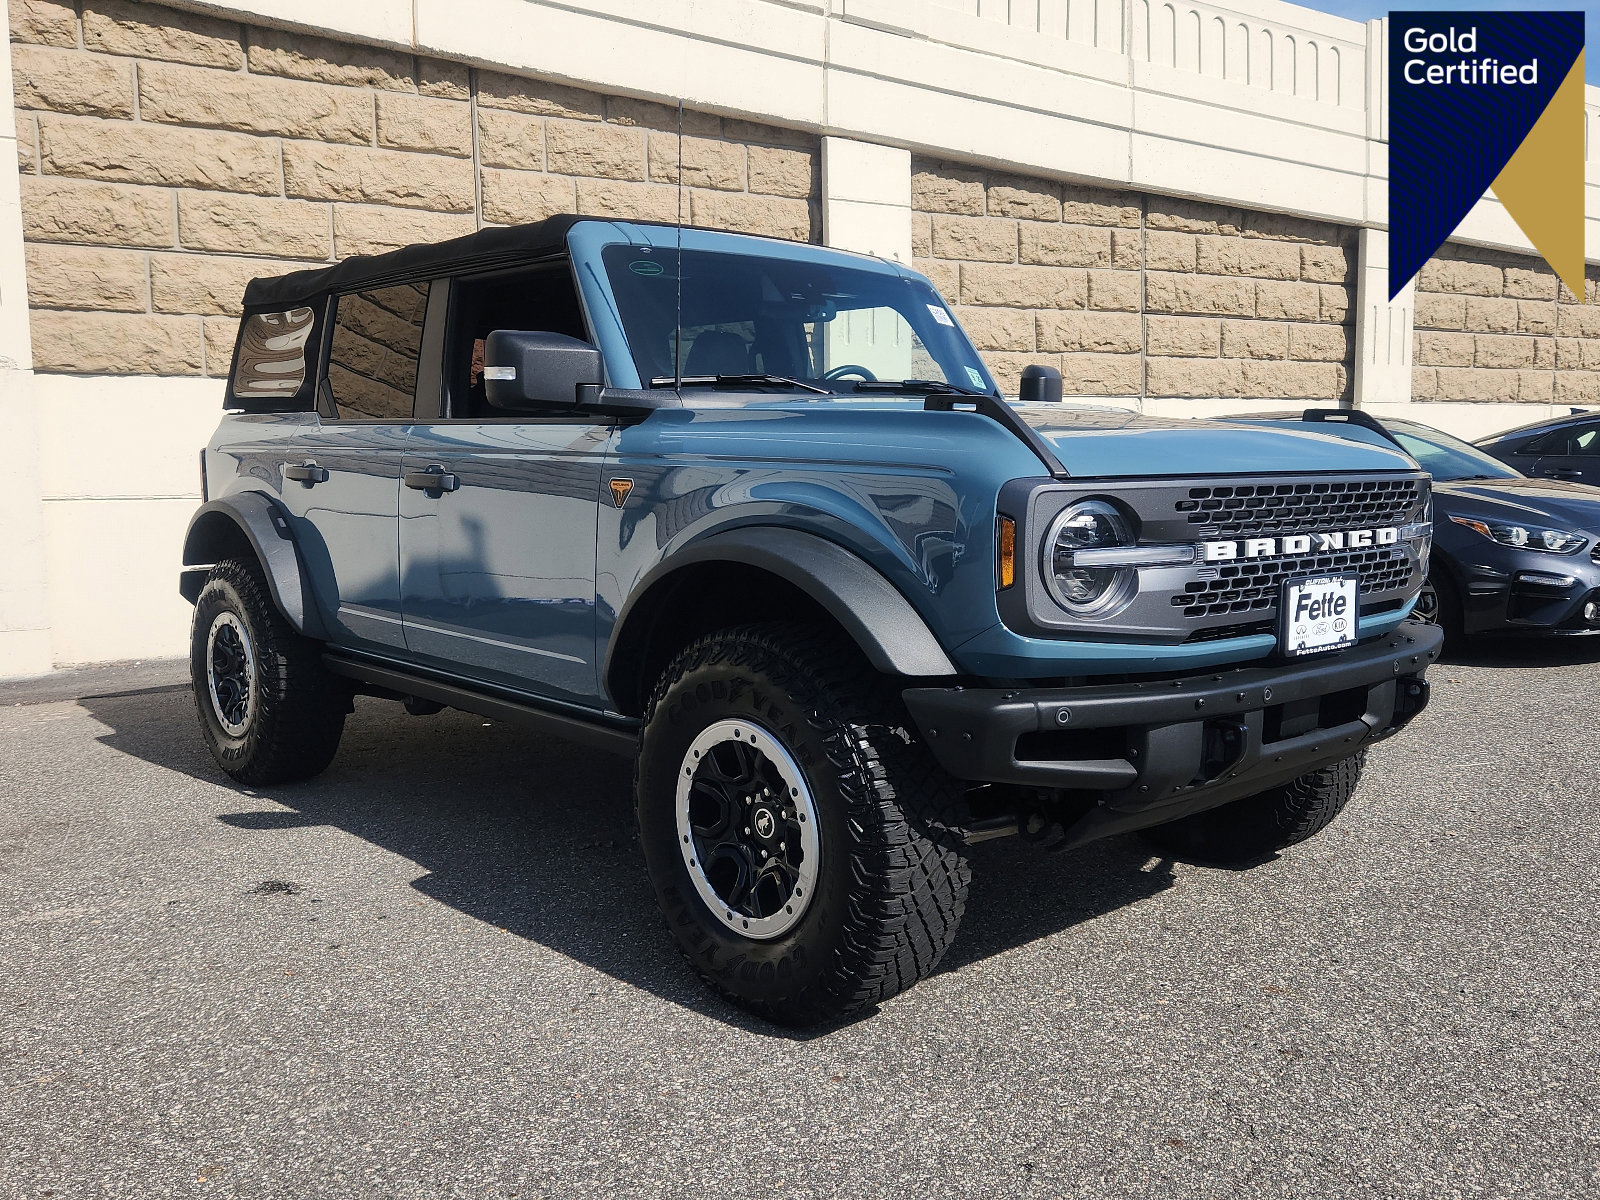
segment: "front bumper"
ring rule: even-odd
[[[1070,832],[1073,842],[1163,822],[1271,787],[1348,756],[1393,734],[1423,709],[1429,696],[1424,671],[1439,656],[1442,634],[1435,626],[1407,621],[1390,634],[1329,657],[1265,667],[1243,668],[1178,679],[1086,687],[1037,689],[913,688],[903,691],[904,702],[935,757],[951,775],[970,782],[1018,785],[1092,796],[1093,811]]]
[[[1464,629],[1468,634],[1504,632],[1556,635],[1579,635],[1600,632],[1600,626],[1586,619],[1583,612],[1590,601],[1600,600],[1600,565],[1587,554],[1561,556],[1498,546],[1475,547],[1471,562],[1456,561],[1462,596]]]

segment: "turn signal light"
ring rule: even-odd
[[[997,569],[1000,591],[1012,587],[1015,581],[1015,553],[1016,531],[1014,519],[1004,516],[999,516],[997,528]]]

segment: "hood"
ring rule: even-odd
[[[1014,405],[1020,415],[1048,441],[1074,478],[1147,476],[1152,477],[1286,473],[1397,471],[1417,470],[1416,463],[1389,442],[1363,429],[1340,427],[1338,434],[1319,432],[1312,425],[1259,424],[1214,420],[1154,418],[1123,410],[1061,404]]]
[[[1434,487],[1436,518],[1449,515],[1490,517],[1513,522],[1524,522],[1560,526],[1600,535],[1600,488],[1572,482],[1542,478],[1517,478],[1488,480],[1436,481]]]

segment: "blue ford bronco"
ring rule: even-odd
[[[1430,540],[1430,481],[1411,459],[1375,433],[1172,421],[1062,403],[1059,372],[1029,367],[1018,403],[1006,401],[945,302],[924,277],[895,264],[815,246],[675,226],[560,217],[250,283],[220,425],[203,455],[205,495],[183,545],[182,593],[193,603],[192,676],[202,734],[223,771],[253,787],[308,777],[330,764],[356,693],[398,700],[417,716],[453,707],[635,757],[638,838],[668,929],[694,969],[732,1001],[783,1024],[827,1021],[895,995],[932,971],[955,936],[969,888],[968,844],[1018,831],[1064,847],[1140,829],[1166,851],[1204,861],[1257,861],[1324,828],[1352,796],[1367,751],[1421,711],[1440,634],[1408,618],[1425,576]]]

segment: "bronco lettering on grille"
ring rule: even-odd
[[[1395,545],[1399,541],[1400,529],[1391,526],[1372,529],[1359,529],[1325,533],[1231,540],[1208,541],[1201,543],[1203,561],[1209,563],[1325,552],[1336,550],[1357,549]]]

